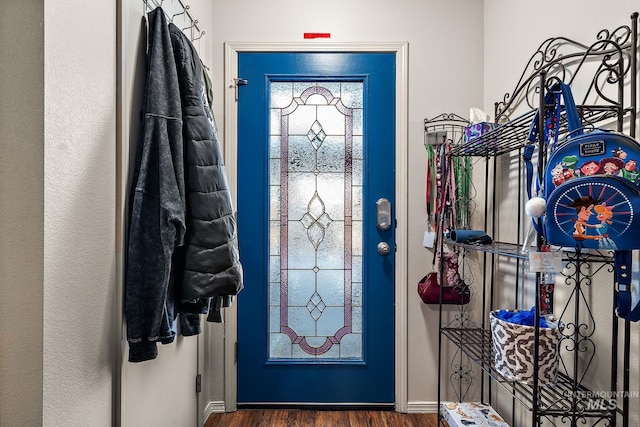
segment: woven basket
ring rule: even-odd
[[[507,380],[523,382],[529,384],[533,384],[534,364],[534,327],[507,322],[496,317],[497,311],[491,311],[490,316],[494,362],[496,371],[502,375]],[[558,349],[562,336],[562,327],[556,323],[546,328],[540,328],[539,334],[538,385],[553,385],[557,380],[557,371],[559,359]]]

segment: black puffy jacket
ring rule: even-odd
[[[221,151],[210,106],[208,100],[203,68],[197,52],[187,36],[175,25],[169,23],[175,61],[179,80],[183,123],[183,136],[186,184],[186,231],[182,280],[177,279],[179,300],[186,304],[194,303],[196,307],[206,300],[235,294],[242,289],[242,271],[239,259],[236,218],[233,207]],[[212,300],[209,305],[209,320],[215,320],[216,314],[210,312],[222,304]]]

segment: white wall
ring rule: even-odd
[[[116,6],[114,2],[86,2],[79,0],[44,1],[44,257],[43,292],[43,422],[44,426],[86,426],[89,419],[93,425],[108,425],[111,421],[115,348],[114,321],[116,313],[115,262],[115,129],[116,47],[115,43]]]

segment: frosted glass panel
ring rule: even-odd
[[[270,123],[269,172],[271,188],[270,195],[270,278],[269,355],[271,359],[362,360],[362,264],[361,260],[362,236],[362,185],[363,149],[362,122],[363,82],[271,82],[270,87]]]
[[[289,157],[288,172],[309,172],[313,173],[317,167],[316,154],[313,150],[308,150],[309,140],[306,136],[292,137],[289,140]]]
[[[315,165],[318,171],[323,173],[332,172],[340,175],[344,169],[345,159],[345,152],[342,138],[329,136],[325,140],[322,146],[317,150],[317,161]]]
[[[293,95],[291,83],[285,82],[271,82],[270,89],[270,108],[275,109],[280,108],[284,108],[290,104]]]
[[[362,87],[361,83],[343,83],[341,89],[341,98],[342,102],[346,107],[354,109],[357,108],[361,109],[363,106],[363,94]]]

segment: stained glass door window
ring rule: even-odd
[[[272,81],[270,85],[269,164],[270,187],[269,220],[269,359],[330,359],[359,360],[363,358],[362,331],[362,262],[363,82],[286,82]]]

